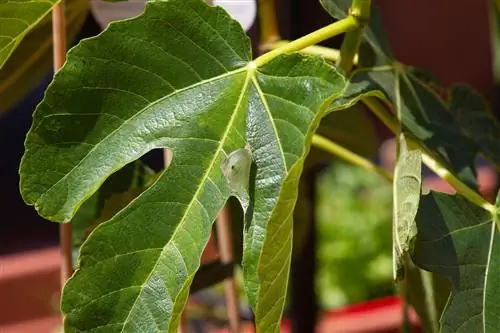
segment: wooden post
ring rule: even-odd
[[[233,256],[232,237],[230,215],[229,207],[227,204],[226,207],[222,210],[217,219],[217,228],[218,246],[220,259],[223,264],[231,264],[234,258]],[[240,323],[239,305],[237,292],[234,278],[233,276],[224,280],[224,287],[227,311],[228,311],[229,325],[230,331],[233,333],[239,333]]]
[[[67,51],[66,38],[65,7],[64,0],[62,0],[52,9],[52,24],[53,46],[53,62],[54,72],[57,72],[63,65],[66,59],[66,49]],[[72,257],[72,230],[70,222],[59,226],[60,247],[61,255],[61,268],[60,272],[61,292],[67,280],[73,274]]]

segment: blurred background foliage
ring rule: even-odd
[[[318,178],[317,191],[317,244],[318,266],[316,286],[321,308],[328,309],[393,294],[392,271],[392,216],[392,186],[376,175],[343,163],[336,163],[327,168]]]

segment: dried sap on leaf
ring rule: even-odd
[[[230,153],[224,161],[221,167],[224,174],[227,180],[230,185],[232,194],[236,196],[240,201],[245,212],[249,204],[249,197],[247,189],[249,181],[250,173],[252,162],[252,153],[248,145],[244,148],[240,148]]]

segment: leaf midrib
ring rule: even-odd
[[[121,332],[123,333],[128,321],[137,301],[144,290],[144,285],[151,277],[159,263],[162,255],[166,247],[175,237],[181,228],[185,221],[188,213],[189,213],[194,202],[199,202],[198,197],[203,186],[202,186],[207,180],[220,154],[223,150],[223,147],[232,128],[235,119],[238,114],[238,110],[240,107],[249,83],[253,77],[255,72],[250,64],[236,71],[240,72],[247,69],[247,75],[246,77],[232,115],[228,123],[225,131],[222,137],[221,137],[219,145],[205,173],[202,178],[198,187],[191,200],[185,210],[184,214],[176,227],[169,240],[165,245],[159,255],[157,260],[150,273],[146,278],[141,286],[140,291],[133,303],[128,314],[123,323]],[[177,301],[177,297],[182,293],[179,292],[173,302],[173,309],[175,308],[175,304]],[[172,318],[175,313],[172,312]],[[170,319],[169,321],[169,327],[170,325]]]

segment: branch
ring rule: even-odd
[[[373,171],[392,184],[393,180],[393,175],[381,167],[378,166],[363,157],[358,155],[347,149],[322,136],[317,134],[315,134],[312,139],[312,145],[344,160],[360,167],[366,170]]]
[[[269,62],[278,56],[284,54],[299,51],[335,36],[355,29],[359,27],[359,22],[354,16],[349,16],[344,19],[338,21],[325,27],[315,31],[305,36],[293,41],[262,55],[254,60],[254,64],[259,67]]]
[[[364,32],[364,27],[369,20],[371,9],[371,0],[353,0],[349,13],[352,16],[356,18],[360,25],[359,28],[346,34],[340,50],[340,58],[337,63],[337,67],[341,68],[346,73],[351,72],[354,62],[354,57],[358,52]]]

